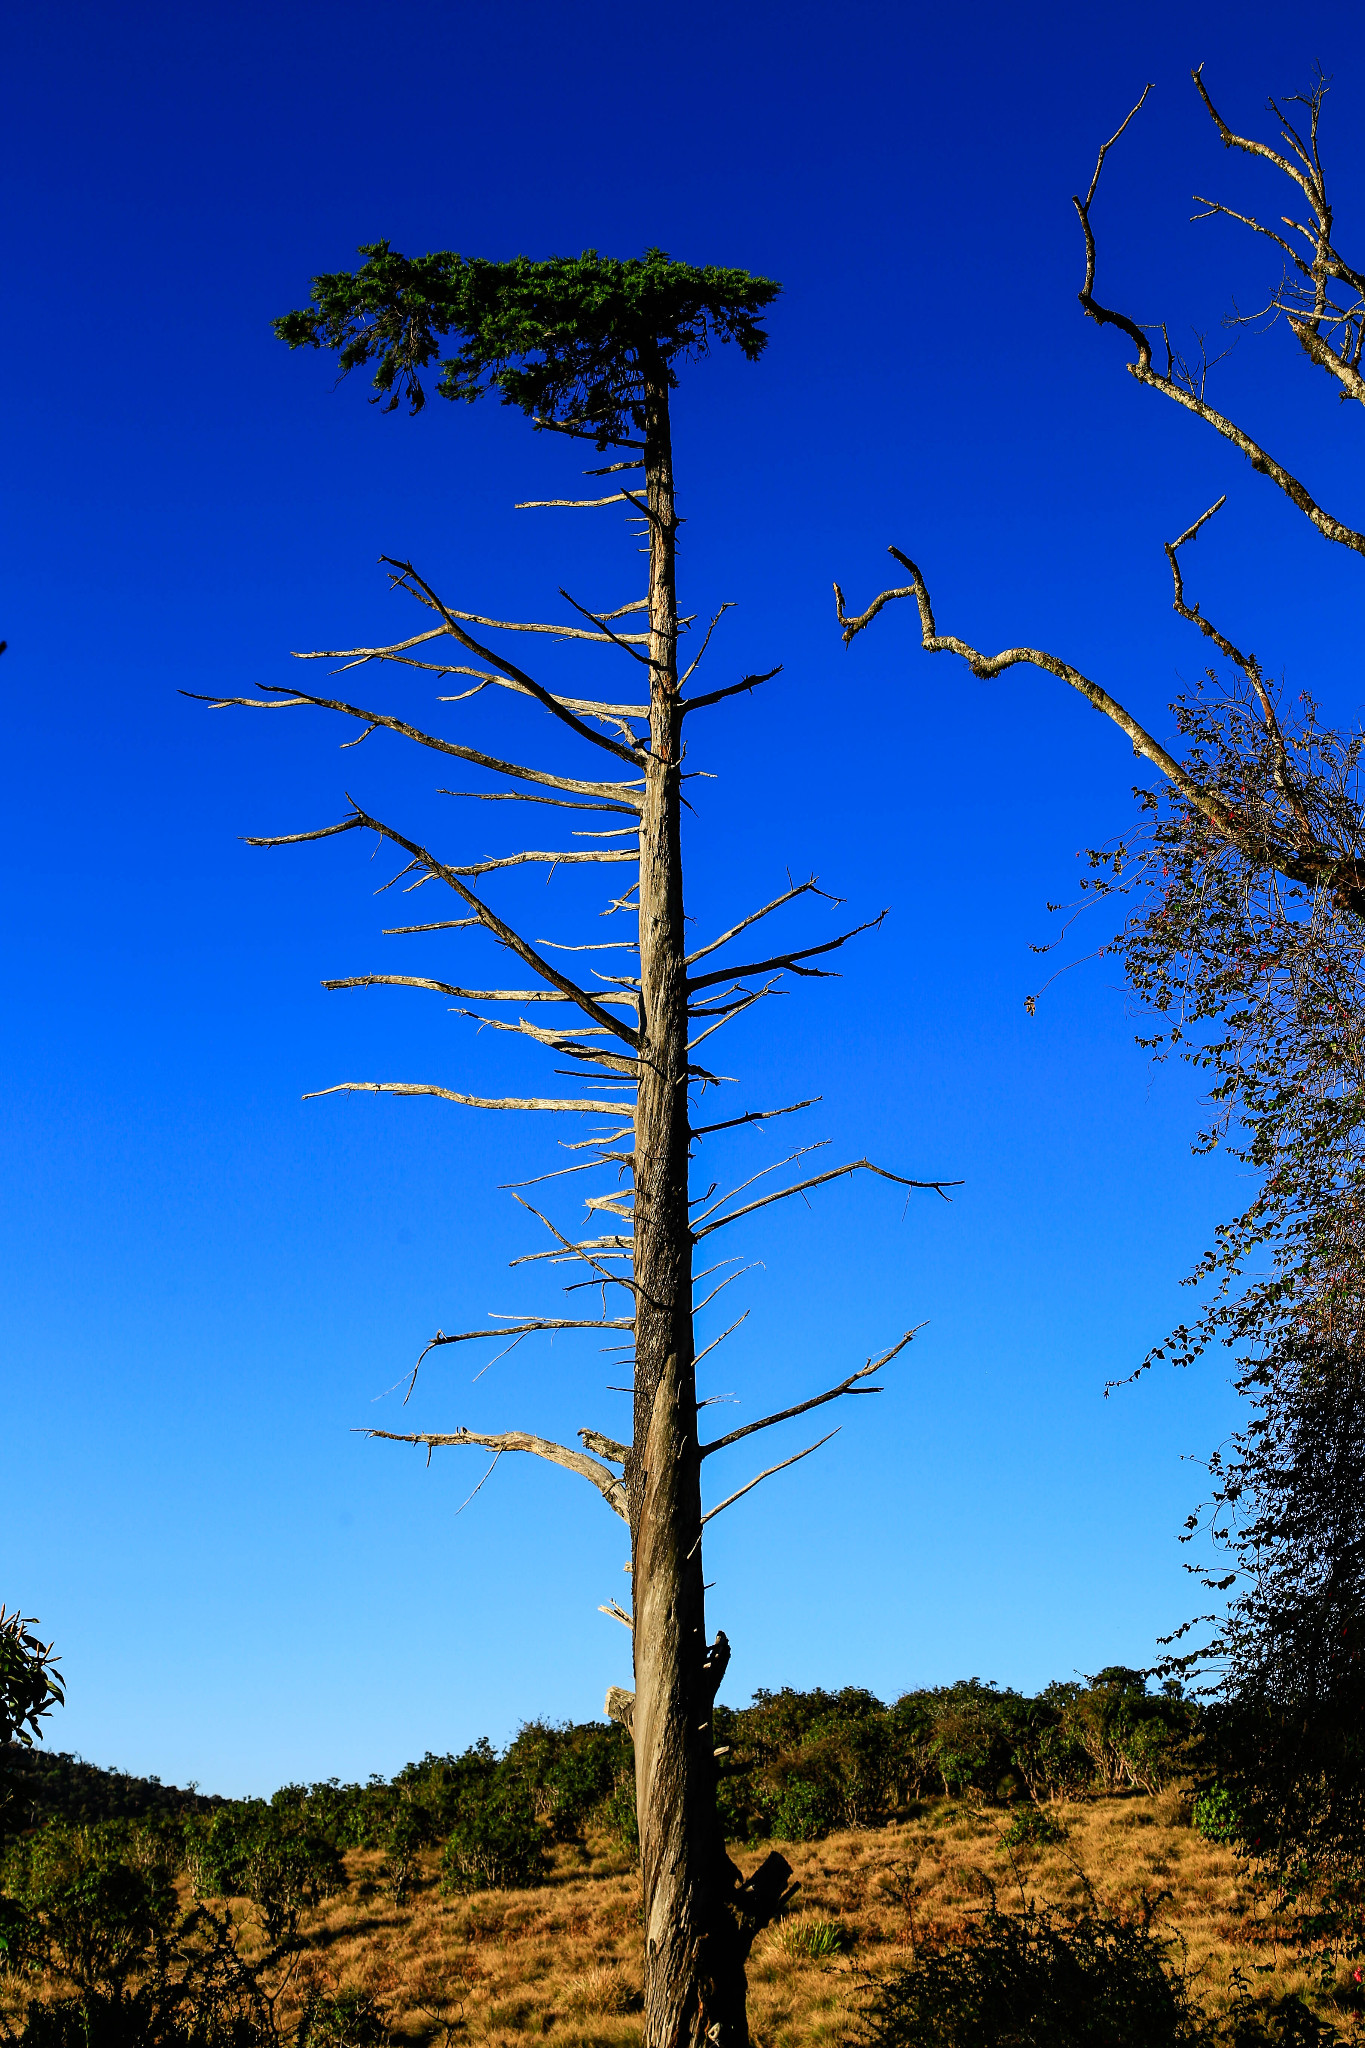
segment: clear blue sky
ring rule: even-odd
[[[26,8],[6,28],[4,767],[6,787],[0,1596],[40,1615],[63,1649],[71,1701],[50,1739],[99,1760],[231,1792],[397,1765],[538,1715],[588,1717],[628,1671],[625,1633],[595,1610],[623,1587],[620,1527],[576,1480],[511,1459],[458,1518],[483,1462],[367,1444],[355,1425],[402,1426],[394,1387],[425,1337],[549,1295],[505,1268],[526,1235],[501,1182],[554,1165],[554,1129],[441,1105],[299,1097],[346,1077],[425,1078],[492,1093],[535,1068],[422,997],[325,995],[323,975],[401,966],[367,851],[352,841],[264,857],[239,838],[341,816],[344,788],[417,819],[465,858],[514,841],[503,820],[433,796],[444,775],[376,742],[343,757],[322,719],[214,714],[176,694],[288,679],[288,650],[392,638],[408,621],[375,558],[408,554],[462,608],[544,617],[561,583],[621,602],[631,569],[617,516],[514,513],[575,483],[569,451],[492,406],[385,418],[268,327],[364,240],[501,255],[661,247],[782,279],[763,364],[718,358],[688,373],[676,409],[687,609],[736,600],[711,661],[716,680],[784,662],[768,692],[710,715],[691,847],[690,908],[705,932],[807,871],[886,926],[727,1048],[754,1104],[824,1093],[800,1137],[966,1183],[951,1207],[865,1183],[772,1213],[732,1248],[763,1264],[727,1297],[754,1312],[714,1363],[737,1420],[814,1390],[921,1320],[925,1333],[824,1453],[726,1514],[708,1545],[712,1616],[735,1646],[728,1697],[783,1683],[899,1689],[975,1672],[1026,1688],[1116,1659],[1141,1663],[1192,1602],[1176,1534],[1232,1412],[1223,1361],[1102,1397],[1190,1305],[1178,1283],[1239,1191],[1227,1164],[1187,1156],[1198,1099],[1188,1074],[1149,1067],[1104,963],[1067,975],[1028,1019],[1048,901],[1072,892],[1076,850],[1124,827],[1134,766],[1115,733],[1047,677],[1021,670],[990,686],[919,652],[904,607],[845,654],[832,621],[831,578],[858,604],[883,582],[892,539],[923,562],[944,624],[988,646],[1031,639],[1075,659],[1154,725],[1200,648],[1172,616],[1162,544],[1225,488],[1231,503],[1192,559],[1193,587],[1241,642],[1344,719],[1359,703],[1359,563],[1311,539],[1266,483],[1121,371],[1122,344],[1083,321],[1073,192],[1145,79],[1157,90],[1106,174],[1100,283],[1142,318],[1207,329],[1274,281],[1264,256],[1224,224],[1189,225],[1192,189],[1267,204],[1270,188],[1220,149],[1186,76],[1198,60],[1229,114],[1257,124],[1265,95],[1335,72],[1326,130],[1342,221],[1360,223],[1365,40],[1358,8],[776,7],[243,5]],[[534,1340],[477,1382],[463,1355],[428,1360],[409,1426],[619,1430],[627,1407],[594,1349]],[[1333,507],[1360,523],[1357,428],[1280,332],[1240,347],[1217,386]],[[541,931],[572,937],[573,891],[536,883],[501,895]],[[737,1180],[780,1150],[752,1135],[716,1159]],[[531,728],[504,708],[468,727],[510,742]]]

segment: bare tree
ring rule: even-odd
[[[706,1443],[699,1440],[694,1314],[727,1283],[716,1266],[694,1272],[694,1249],[764,1208],[856,1172],[941,1192],[859,1157],[767,1192],[690,1195],[689,1164],[701,1144],[810,1106],[800,1103],[702,1120],[692,1102],[722,1078],[704,1062],[703,1042],[774,992],[784,976],[821,977],[832,954],[879,918],[807,945],[738,946],[751,927],[798,901],[822,898],[814,879],[795,883],[705,943],[689,946],[684,923],[682,824],[685,725],[693,715],[772,679],[777,669],[704,690],[693,682],[717,620],[681,669],[675,563],[677,524],[669,403],[676,362],[729,339],[754,359],[767,341],[757,317],[778,289],[741,271],[696,270],[653,252],[640,261],[471,262],[449,254],[409,260],[379,244],[359,272],[316,280],[313,307],[278,323],[286,341],[335,348],[344,369],[374,361],[379,391],[422,405],[420,373],[449,334],[460,346],[442,365],[441,392],[469,399],[490,388],[548,429],[618,454],[586,474],[612,479],[605,494],[547,501],[574,507],[620,506],[640,522],[649,564],[644,595],[600,610],[562,593],[568,616],[554,622],[497,620],[449,605],[410,562],[388,561],[393,586],[418,604],[422,628],[389,644],[305,656],[350,667],[394,664],[432,680],[467,679],[448,705],[494,689],[534,701],[560,735],[599,757],[588,776],[503,759],[346,696],[285,690],[211,701],[257,708],[316,707],[486,772],[495,785],[477,796],[595,814],[576,844],[452,862],[358,801],[338,823],[249,842],[270,848],[361,830],[396,850],[399,877],[446,888],[456,914],[396,932],[483,931],[516,960],[528,987],[470,987],[469,978],[367,973],[327,983],[332,989],[398,985],[451,997],[467,1015],[544,1047],[586,1091],[493,1100],[430,1082],[356,1081],[336,1087],[598,1119],[565,1175],[605,1169],[608,1187],[586,1197],[587,1224],[563,1228],[519,1192],[550,1242],[526,1259],[574,1267],[602,1302],[600,1316],[531,1314],[493,1330],[438,1331],[423,1351],[547,1331],[597,1330],[621,1339],[633,1355],[633,1430],[630,1443],[584,1427],[579,1450],[525,1430],[369,1433],[427,1449],[462,1446],[535,1455],[583,1477],[630,1527],[632,1603],[604,1608],[632,1628],[635,1689],[608,1692],[607,1711],[633,1735],[645,1914],[645,2038],[652,2048],[744,2043],[747,1951],[787,1894],[790,1867],[774,1853],[746,1878],[729,1858],[717,1822],[713,1706],[730,1652],[723,1632],[707,1646],[702,1551],[705,1525],[760,1483],[818,1450],[824,1435],[703,1508],[703,1461],[756,1433],[872,1387],[914,1333],[809,1397]],[[629,971],[567,969],[548,942],[526,938],[488,902],[484,878],[526,866],[627,865],[636,874],[607,907],[631,929]],[[562,694],[491,643],[509,634],[587,641],[627,667],[639,687],[626,702]]]

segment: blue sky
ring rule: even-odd
[[[951,1204],[856,1182],[766,1216],[729,1249],[762,1263],[722,1299],[753,1311],[707,1382],[737,1422],[824,1385],[919,1321],[924,1333],[823,1453],[727,1513],[708,1540],[712,1617],[735,1646],[728,1697],[787,1682],[898,1689],[975,1672],[1026,1688],[1113,1660],[1141,1662],[1192,1603],[1176,1535],[1233,1408],[1221,1359],[1102,1397],[1190,1305],[1178,1284],[1239,1192],[1228,1163],[1188,1157],[1198,1095],[1190,1075],[1149,1065],[1104,962],[1068,974],[1028,1019],[1048,901],[1073,892],[1077,852],[1125,826],[1134,766],[1117,735],[1051,679],[1020,669],[991,686],[919,651],[903,606],[845,653],[832,620],[831,578],[859,605],[885,581],[889,540],[921,560],[944,626],[988,646],[1032,640],[1076,660],[1155,728],[1201,651],[1171,612],[1163,543],[1224,489],[1230,504],[1191,557],[1192,588],[1237,639],[1341,720],[1358,708],[1358,563],[1312,539],[1263,479],[1123,373],[1121,344],[1081,318],[1073,192],[1147,78],[1157,90],[1105,173],[1099,290],[1186,335],[1271,288],[1267,259],[1224,224],[1189,225],[1191,190],[1267,206],[1272,188],[1219,147],[1186,75],[1198,61],[1229,116],[1261,127],[1263,97],[1335,73],[1326,129],[1341,221],[1359,220],[1365,37],[1355,8],[806,8],[279,5],[25,9],[7,25],[4,680],[7,855],[0,1234],[5,1422],[0,1447],[0,1596],[38,1614],[63,1651],[71,1700],[50,1738],[94,1759],[230,1792],[384,1769],[539,1715],[588,1717],[628,1671],[625,1633],[595,1610],[623,1587],[620,1525],[571,1477],[508,1459],[463,1514],[483,1462],[366,1443],[356,1427],[622,1429],[626,1407],[593,1344],[529,1342],[476,1382],[463,1354],[430,1358],[407,1411],[392,1392],[427,1334],[550,1297],[506,1269],[526,1230],[500,1183],[556,1165],[556,1129],[435,1104],[300,1096],[342,1078],[422,1078],[493,1094],[536,1069],[421,996],[324,994],[322,977],[368,969],[472,973],[459,941],[392,941],[369,852],[351,840],[266,857],[240,839],[340,817],[347,788],[467,857],[518,843],[511,822],[434,795],[449,777],[305,716],[211,713],[177,693],[287,680],[290,650],[393,639],[409,622],[375,558],[409,555],[454,604],[503,616],[552,616],[559,585],[623,602],[635,560],[616,514],[515,513],[516,499],[569,494],[580,464],[493,405],[386,418],[268,327],[364,240],[499,255],[656,246],[783,280],[760,367],[719,355],[687,373],[675,410],[688,610],[736,601],[709,659],[716,683],[781,660],[783,678],[697,735],[688,907],[709,932],[806,871],[885,926],[726,1049],[753,1105],[823,1095],[788,1143],[747,1133],[706,1164],[736,1181],[800,1141],[966,1182]],[[1352,421],[1279,331],[1237,348],[1217,389],[1341,514],[1360,523]],[[579,894],[563,879],[498,896],[542,932],[572,938]],[[525,713],[473,709],[466,731],[543,749]]]

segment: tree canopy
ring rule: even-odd
[[[493,261],[443,251],[412,258],[392,249],[387,240],[361,246],[362,268],[315,277],[311,307],[287,313],[273,325],[287,344],[335,350],[343,373],[373,362],[376,397],[392,411],[405,396],[414,414],[426,403],[421,371],[439,365],[438,394],[471,402],[491,390],[538,422],[590,429],[602,447],[644,427],[643,398],[648,378],[676,385],[675,360],[703,357],[713,341],[734,342],[750,362],[761,356],[769,338],[758,318],[780,293],[781,285],[737,268],[689,265],[651,248],[640,258],[616,259],[588,249],[581,256]],[[440,345],[449,338],[455,347],[443,356]]]

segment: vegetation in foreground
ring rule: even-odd
[[[784,1917],[757,1943],[750,1971],[750,2022],[762,2048],[848,2037],[881,2048],[944,2044],[1222,2043],[1231,2048],[1355,2037],[1361,2006],[1358,1963],[1337,1940],[1305,1940],[1302,1920],[1239,1847],[1235,1803],[1216,1785],[1191,1793],[1206,1765],[1205,1713],[1173,1690],[1150,1695],[1137,1674],[1116,1667],[1087,1684],[1054,1685],[1032,1700],[973,1680],[883,1704],[864,1691],[760,1694],[749,1709],[726,1710],[725,1811],[734,1854],[746,1867],[779,1841],[800,1885]],[[246,2048],[274,2042],[509,2042],[515,2037],[626,2044],[641,2036],[640,1905],[629,1738],[614,1724],[531,1724],[499,1755],[486,1741],[362,1786],[286,1786],[271,1800],[217,1801],[55,1758],[11,1752],[6,1842],[0,1864],[0,2027],[35,2048],[139,2042],[171,2048]]]
[[[906,2001],[885,1996],[917,1959],[942,1973],[982,1952],[1000,1924],[1033,1935],[1023,1901],[1068,1915],[1112,1917],[1135,1943],[1163,1944],[1164,1975],[1198,2027],[1171,2040],[1312,2041],[1314,2033],[1284,2031],[1273,2016],[1280,2001],[1301,1997],[1347,2040],[1359,2029],[1351,1972],[1338,1972],[1324,1999],[1314,1961],[1289,1955],[1257,1902],[1249,1868],[1230,1847],[1201,1836],[1181,1791],[1057,1803],[1052,1841],[1008,1842],[1020,1809],[990,1808],[974,1796],[930,1798],[919,1812],[875,1829],[840,1831],[786,1848],[801,1888],[788,1915],[757,1944],[750,1970],[750,2024],[762,2048],[842,2041],[853,2031],[893,2048],[919,2041],[1089,2040],[1086,2034],[916,2033],[904,2026]],[[540,1883],[524,1889],[455,1894],[443,1887],[440,1852],[417,1854],[400,1904],[383,1849],[347,1850],[337,1890],[299,1913],[293,1968],[266,1970],[279,2037],[288,2038],[311,2011],[313,2041],[475,2043],[504,2048],[546,2038],[561,2048],[633,2048],[640,2037],[639,1888],[635,1858],[617,1840],[591,1829],[582,1841],[550,1845]],[[71,1981],[51,1972],[35,1983],[4,1979],[0,2012],[21,2037],[27,2003],[53,2007],[73,1993]],[[256,1909],[241,1898],[230,1902],[245,1959],[269,1962],[271,1950]],[[192,1886],[184,1874],[177,1882],[177,1908],[192,1909]],[[1249,1996],[1262,2016],[1255,2032],[1244,2015]]]

